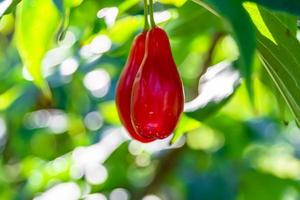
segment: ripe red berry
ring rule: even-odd
[[[120,77],[116,90],[116,104],[118,111],[119,116],[122,123],[132,137],[137,140],[145,143],[150,142],[154,140],[154,138],[144,137],[138,134],[134,129],[131,122],[130,107],[132,88],[132,86],[138,70],[139,69],[145,54],[145,48],[146,32],[143,32],[135,38],[134,42],[133,42],[129,57]]]
[[[153,137],[162,139],[170,135],[176,126],[176,125],[183,110],[184,98],[182,83],[174,61],[173,59],[167,34],[161,28],[155,27],[148,32],[146,42],[146,51],[144,59],[133,85],[131,101],[131,114],[132,122],[136,131],[141,135],[148,137]]]

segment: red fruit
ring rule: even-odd
[[[168,38],[164,30],[157,27],[155,27],[148,32],[146,42],[146,53],[141,67],[138,72],[132,88],[131,109],[131,116],[133,125],[135,129],[140,135],[162,139],[170,135],[174,129],[183,110],[184,99],[182,83],[174,61],[172,55]]]
[[[116,90],[116,103],[120,119],[122,123],[132,137],[137,140],[145,143],[150,142],[154,140],[154,138],[144,137],[138,134],[134,129],[131,122],[130,107],[132,87],[135,77],[144,57],[145,52],[145,48],[146,32],[143,32],[135,38],[134,42],[133,42],[129,57],[118,82]]]

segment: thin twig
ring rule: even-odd
[[[183,146],[183,147],[170,150],[161,160],[156,170],[155,176],[154,177],[152,181],[141,193],[137,194],[135,198],[133,199],[141,199],[146,195],[152,193],[154,193],[159,186],[162,182],[177,165],[177,162],[181,152],[185,149],[185,146]]]
[[[207,53],[207,55],[203,64],[201,73],[199,75],[197,78],[197,80],[201,78],[206,72],[209,67],[210,67],[212,63],[212,59],[214,51],[217,45],[221,38],[222,39],[225,35],[225,33],[223,32],[217,32],[213,37],[212,42],[209,49]]]

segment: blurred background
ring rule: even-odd
[[[170,39],[173,55],[184,84],[186,101],[185,111],[173,135],[166,139],[148,144],[142,144],[129,138],[119,121],[114,102],[114,94],[117,81],[124,65],[133,39],[143,28],[143,3],[138,0],[83,0],[69,1],[68,7],[62,8],[58,1],[38,1],[26,0],[22,8],[10,12],[6,12],[16,1],[2,0],[0,6],[0,178],[0,199],[69,200],[127,200],[132,199],[155,200],[194,200],[198,199],[207,200],[235,199],[244,200],[300,200],[300,131],[287,110],[283,100],[268,77],[259,59],[255,56],[253,79],[254,99],[251,104],[245,84],[234,64],[239,55],[239,49],[230,34],[228,23],[192,1],[178,0],[160,0],[155,3],[155,22],[166,30]],[[35,74],[39,68],[27,68],[29,60],[42,60],[42,78]],[[47,90],[43,80],[47,80],[52,96],[52,100],[46,97],[36,85]],[[59,29],[53,29],[55,22]],[[38,81],[34,85],[33,78]]]

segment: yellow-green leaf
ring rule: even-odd
[[[19,98],[22,93],[22,90],[23,88],[19,86],[15,86],[4,92],[5,93],[0,94],[0,111],[6,110],[17,98]]]
[[[202,123],[194,119],[187,116],[188,115],[183,114],[177,126],[175,132],[174,130],[174,135],[171,141],[171,143],[175,143],[177,140],[181,138],[181,136],[188,132],[189,132],[200,127]]]
[[[42,70],[41,64],[45,54],[50,47],[54,40],[53,41],[56,32],[59,25],[59,13],[57,9],[51,0],[23,0],[18,6],[17,10],[16,19],[16,37],[17,47],[23,62],[24,66],[26,67],[33,78],[36,85],[41,88],[45,95],[49,97],[51,96],[49,88],[46,82],[43,78],[42,74]]]
[[[120,125],[120,121],[117,112],[118,114],[117,110],[116,105],[114,101],[106,101],[108,102],[104,102],[99,105],[99,109],[103,117],[106,122],[115,125]]]
[[[182,6],[186,1],[187,0],[159,0],[159,2],[167,4],[172,4],[178,7]]]
[[[255,24],[257,29],[260,33],[261,34],[269,39],[274,43],[277,45],[277,44],[272,34],[267,27],[262,17],[256,4],[248,2],[244,3],[243,4],[243,5],[249,13],[252,20]]]

